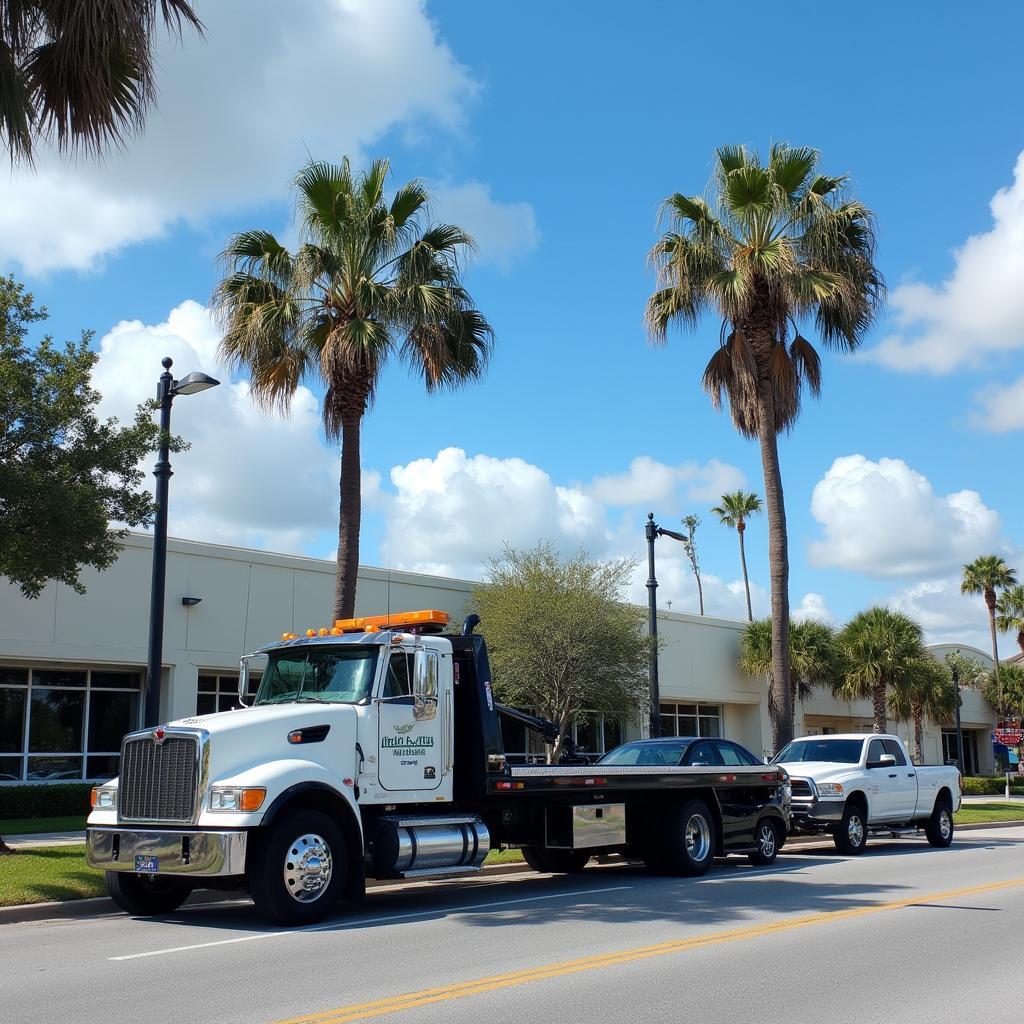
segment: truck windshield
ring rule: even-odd
[[[794,741],[789,744],[773,759],[773,763],[814,762],[826,762],[855,764],[859,763],[863,741],[856,739],[839,739],[816,738]]]
[[[270,654],[268,665],[263,673],[254,704],[261,705],[308,700],[341,703],[359,703],[368,699],[372,690],[379,648],[372,646],[323,647],[289,650]]]

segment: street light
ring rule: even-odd
[[[169,457],[170,421],[172,401],[179,395],[192,395],[216,386],[220,382],[204,373],[192,372],[176,382],[169,370],[174,363],[169,356],[161,360],[164,371],[158,381],[157,398],[160,404],[160,438],[158,458],[154,471],[156,479],[156,515],[154,528],[148,661],[144,710],[144,724],[149,727],[159,722],[159,713],[166,569],[167,511],[169,479],[172,474]]]
[[[660,536],[667,536],[685,543],[686,538],[683,534],[660,527],[654,521],[653,511],[648,517],[645,527],[645,534],[648,545],[649,578],[646,584],[648,591],[650,652],[649,657],[650,716],[649,721],[649,733],[652,738],[660,737],[660,697],[658,659],[656,593],[658,584],[655,575],[655,565],[654,542]]]

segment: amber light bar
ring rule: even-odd
[[[336,620],[334,628],[344,633],[371,631],[398,627],[427,625],[442,626],[448,625],[449,619],[448,613],[440,610],[421,610],[417,611],[396,612],[388,614]]]

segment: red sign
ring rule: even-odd
[[[1021,726],[1010,723],[1005,723],[997,727],[994,732],[994,739],[999,743],[1008,746],[1018,746],[1024,739],[1024,731]]]

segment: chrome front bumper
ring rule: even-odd
[[[137,858],[156,858],[156,873],[139,868],[140,873],[175,874],[203,877],[234,876],[245,874],[247,833],[243,831],[166,831],[127,829],[112,827],[92,827],[87,829],[86,861],[92,867],[104,870],[135,872]]]

